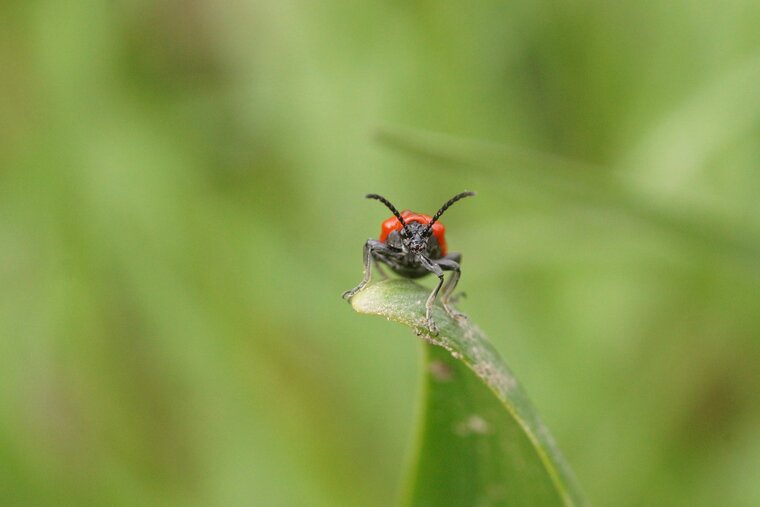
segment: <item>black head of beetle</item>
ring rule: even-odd
[[[386,241],[389,246],[396,246],[406,253],[417,255],[425,253],[429,255],[436,253],[430,251],[431,242],[437,247],[437,242],[430,232],[430,229],[425,224],[416,221],[412,221],[404,225],[405,226],[397,233],[400,240],[396,245],[392,245],[396,241],[392,241],[391,237],[396,237],[394,233],[389,234],[388,240]],[[433,241],[430,240],[432,236]]]

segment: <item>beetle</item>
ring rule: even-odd
[[[438,283],[425,302],[427,327],[434,335],[438,335],[438,329],[432,317],[432,308],[438,294],[442,288],[441,302],[448,315],[457,320],[462,320],[467,317],[451,307],[449,301],[461,275],[461,253],[448,253],[445,238],[445,228],[438,220],[451,205],[468,196],[474,196],[475,192],[465,191],[456,195],[443,204],[433,217],[406,210],[400,213],[390,201],[377,194],[366,194],[366,198],[378,200],[391,210],[394,215],[382,223],[380,239],[367,239],[363,249],[364,275],[360,283],[354,288],[343,293],[342,297],[349,301],[354,295],[365,287],[370,280],[373,261],[381,274],[385,277],[380,264],[384,264],[403,277],[415,279],[433,272],[438,278]],[[444,286],[444,271],[452,271],[451,275]]]

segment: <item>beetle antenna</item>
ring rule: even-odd
[[[476,195],[475,192],[469,191],[464,192],[460,193],[453,197],[444,204],[442,206],[434,216],[427,226],[424,232],[425,235],[430,235],[434,224],[443,214],[448,208],[458,201],[466,197]]]
[[[403,218],[399,212],[392,203],[385,198],[377,194],[368,194],[364,197],[371,199],[375,199],[381,202],[387,206],[402,225],[405,229],[406,224]]]

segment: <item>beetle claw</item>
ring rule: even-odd
[[[342,294],[342,298],[349,302],[350,302],[351,298],[360,290],[361,290],[362,286],[346,291]]]
[[[459,323],[462,323],[467,321],[468,319],[467,315],[454,309],[449,307],[445,307],[445,309],[450,317]]]
[[[439,335],[439,330],[436,324],[433,320],[434,319],[430,318],[426,320],[426,325],[429,331],[435,336]]]

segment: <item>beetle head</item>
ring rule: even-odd
[[[417,255],[425,252],[427,248],[430,234],[426,233],[426,225],[419,222],[414,221],[406,223],[400,232],[404,251]]]

